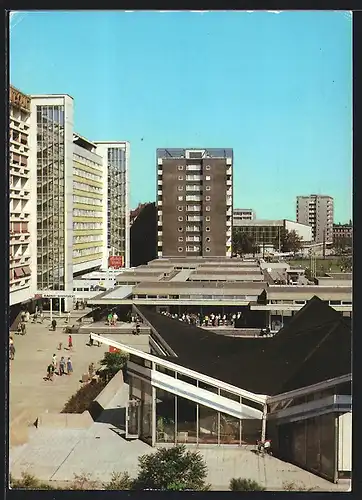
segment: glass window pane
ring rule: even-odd
[[[227,444],[240,445],[240,419],[220,412],[220,422],[219,426],[220,426],[219,434],[220,444]]]
[[[199,405],[199,444],[218,444],[218,427],[219,417],[217,411],[201,405]]]
[[[148,444],[152,445],[152,388],[150,383],[142,380],[142,391],[141,414],[141,436]]]
[[[197,443],[197,426],[196,422],[197,416],[197,404],[193,402],[183,398],[177,396],[177,432],[176,441],[179,443]]]
[[[261,437],[261,419],[242,419],[241,423],[242,429],[242,444],[255,444]]]
[[[162,442],[175,443],[175,396],[172,394],[157,388],[156,391],[156,442]]]

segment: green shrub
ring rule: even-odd
[[[238,478],[232,478],[230,481],[229,489],[232,491],[265,491],[265,487],[264,487],[255,481],[250,479]]]
[[[92,402],[100,393],[104,389],[106,382],[102,380],[97,381],[89,383],[80,388],[67,402],[64,407],[61,413],[82,413],[87,410]]]
[[[312,487],[306,487],[304,483],[297,483],[293,481],[286,481],[282,483],[283,490],[288,491],[312,491],[315,489]]]
[[[42,482],[32,475],[26,472],[22,472],[21,479],[14,479],[10,474],[10,488],[15,489],[38,490],[54,490],[58,488],[53,487],[46,483]]]
[[[105,352],[104,357],[100,362],[101,366],[105,369],[100,371],[100,376],[108,381],[122,369],[126,367],[129,358],[129,354],[121,351],[119,352]]]
[[[103,489],[106,490],[131,490],[133,487],[133,480],[129,475],[127,472],[123,473],[117,472],[113,472],[111,476],[111,481],[108,483],[103,483]]]
[[[98,485],[96,481],[92,480],[92,478],[91,474],[85,473],[81,473],[80,475],[74,474],[72,484],[71,482],[70,490],[91,490],[98,489],[97,487]]]
[[[185,445],[178,445],[171,448],[161,448],[155,453],[144,455],[139,458],[139,473],[135,483],[135,489],[176,490],[206,490],[210,488],[205,482],[207,474],[207,467],[202,457],[198,452],[192,451],[187,451]]]

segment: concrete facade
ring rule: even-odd
[[[33,296],[36,285],[36,168],[33,157],[30,153],[31,98],[10,85],[9,95],[10,99],[9,114],[9,140],[10,144],[9,159],[10,216],[9,259],[10,306],[28,301]]]
[[[256,214],[254,210],[250,209],[234,208],[233,213],[233,222],[234,224],[239,221],[252,220],[256,219]]]
[[[189,256],[224,256],[231,257],[232,199],[233,195],[232,181],[233,149],[157,149],[157,193],[158,225],[158,256],[184,257]]]
[[[296,213],[296,218],[299,223],[310,225],[312,228],[312,232],[313,240],[318,243],[327,242],[333,242],[334,202],[332,196],[322,195],[317,195],[313,194],[308,196],[297,196]]]

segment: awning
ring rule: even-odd
[[[24,273],[23,268],[15,268],[14,271],[15,278],[18,279],[24,276]]]
[[[31,271],[29,266],[26,266],[22,268],[23,272],[25,276],[29,276],[31,275]]]

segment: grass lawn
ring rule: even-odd
[[[316,258],[316,264],[318,275],[320,271],[331,272],[342,272],[339,264],[339,259],[333,259],[325,258],[327,259],[320,258]],[[288,261],[291,267],[300,267],[305,268],[310,267],[310,259],[300,259]]]

